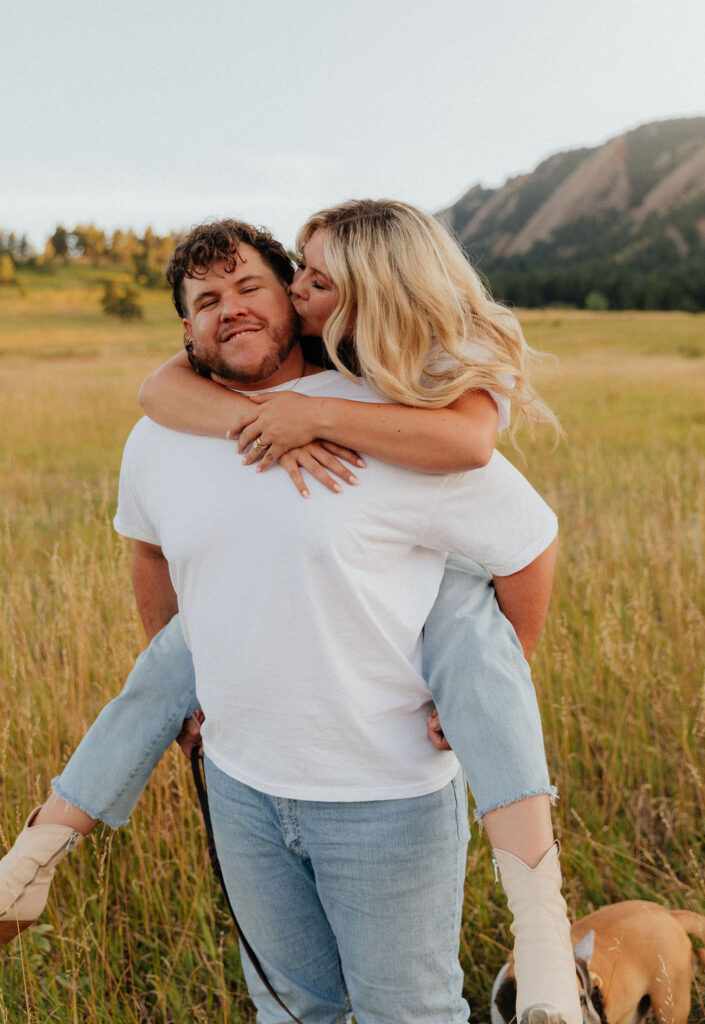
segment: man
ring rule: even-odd
[[[425,733],[431,698],[421,673],[421,629],[435,599],[448,549],[468,555],[491,569],[526,551],[543,552],[555,535],[555,518],[519,474],[497,455],[483,471],[443,478],[369,461],[363,485],[338,498],[323,491],[314,502],[302,502],[280,467],[256,476],[237,460],[228,441],[176,433],[142,419],[125,446],[116,528],[134,539],[134,578],[137,601],[149,632],[157,630],[178,610],[196,668],[197,690],[206,718],[203,735],[214,832],[227,887],[241,924],[279,996],[308,1024],[346,1019],[352,1006],[359,1022],[467,1021],[457,954],[468,833],[465,786],[453,753],[434,750]],[[379,401],[366,387],[305,363],[286,289],[285,255],[269,236],[234,221],[195,229],[176,251],[170,273],[196,367],[246,394],[280,387],[307,394]],[[263,1022],[283,1019],[245,960],[246,977]]]

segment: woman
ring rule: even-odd
[[[146,409],[157,421],[194,432],[239,435],[247,462],[262,454],[261,470],[279,458],[306,497],[309,492],[299,472],[303,466],[335,488],[326,468],[354,480],[316,439],[354,447],[372,456],[425,472],[458,472],[487,463],[508,401],[529,418],[550,418],[527,384],[526,346],[515,318],[491,301],[455,244],[435,221],[403,203],[364,201],[326,210],[306,223],[298,241],[302,259],[290,292],[306,332],[323,336],[329,358],[341,372],[350,373],[340,354],[350,344],[361,376],[396,406],[308,398],[288,392],[247,399],[197,377],[181,357],[160,371],[142,394]],[[554,1007],[552,1019],[577,1024],[580,1016],[567,923],[550,820],[548,784],[540,728],[528,673],[515,637],[498,611],[488,582],[463,563],[449,564],[441,594],[426,627],[425,664],[429,685],[454,748],[468,776],[514,911],[519,1013],[532,1022],[547,1019],[537,1003]],[[114,825],[124,820],[170,735],[194,705],[187,655],[175,627],[169,626],[137,664],[137,679],[149,677],[152,698],[155,678],[168,681],[171,718],[161,722],[136,783],[127,779],[116,794],[114,768],[104,786],[109,806],[97,811],[94,779],[90,797],[82,795],[81,764],[91,732],[55,786],[55,793],[75,805],[69,816],[54,796],[31,820],[0,869],[0,885],[15,889],[0,921],[28,923],[43,907],[53,871],[75,833],[84,834],[96,823],[80,806]],[[516,718],[523,718],[525,731],[507,736],[505,718],[481,705],[480,692],[459,694],[458,675],[470,660],[474,677],[491,679],[493,709],[504,707],[497,688],[510,693]],[[543,599],[506,608],[528,655],[541,631],[547,595]],[[64,828],[63,845],[37,870],[36,846],[45,838],[52,845]],[[506,748],[518,755],[510,772],[482,751]],[[143,688],[131,677],[129,697],[144,709]],[[500,576],[495,582],[500,604],[507,587]],[[181,684],[176,688],[170,670],[178,661]],[[435,721],[430,728],[437,746],[444,742]],[[124,718],[122,704],[103,713]],[[459,610],[464,618],[463,630],[456,629]]]

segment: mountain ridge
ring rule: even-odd
[[[511,274],[553,271],[564,276],[571,268],[589,284],[588,263],[595,275],[594,287],[605,287],[605,275],[610,268],[620,279],[647,274],[676,278],[693,263],[705,265],[705,116],[650,122],[596,145],[553,154],[539,163],[533,172],[514,176],[493,190],[475,184],[458,201],[438,213],[439,219],[454,232],[472,260],[494,283],[496,277],[506,285]],[[705,295],[690,286],[683,300],[686,308],[705,308]],[[615,309],[623,304],[615,294]]]

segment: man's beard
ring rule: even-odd
[[[190,361],[196,372],[205,377],[216,377],[236,384],[247,385],[256,384],[271,377],[286,359],[299,340],[299,321],[295,312],[292,308],[290,320],[279,328],[269,328],[272,342],[269,351],[264,353],[260,362],[256,369],[246,371],[228,359],[221,357],[217,350],[212,352],[202,349],[196,337],[192,337],[192,343],[188,352]]]

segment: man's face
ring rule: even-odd
[[[241,244],[234,270],[227,272],[224,259],[217,261],[204,277],[185,278],[183,285],[185,305],[188,316],[183,320],[184,328],[193,341],[193,358],[200,370],[209,372],[214,379],[247,390],[274,386],[294,378],[300,371],[301,357],[298,345],[298,322],[284,285],[256,250],[247,244]]]

